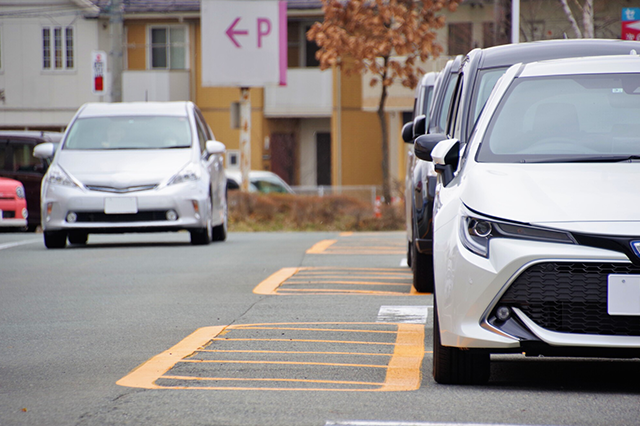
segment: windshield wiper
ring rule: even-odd
[[[521,163],[610,163],[640,160],[640,155],[628,155],[606,156],[598,156],[567,157],[543,159],[522,159]]]

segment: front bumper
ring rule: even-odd
[[[207,221],[211,214],[208,198],[208,188],[195,182],[187,182],[162,188],[119,194],[50,184],[42,196],[42,226],[44,231],[81,231],[89,233],[108,233],[172,231],[207,227]],[[135,212],[127,211],[120,212],[106,209],[107,199],[118,201],[126,200],[135,207]],[[76,221],[70,221],[68,216],[71,212],[75,213]],[[166,213],[172,211],[176,213],[175,219]]]
[[[488,348],[492,352],[523,352],[527,346],[540,353],[550,352],[563,353],[573,349],[630,350],[640,356],[640,316],[612,316],[607,313],[607,277],[609,273],[640,274],[640,268],[634,266],[623,253],[588,246],[496,238],[491,241],[489,260],[472,253],[462,246],[458,235],[459,228],[457,217],[435,231],[434,270],[436,282],[436,294],[442,345],[469,348]],[[509,308],[511,315],[506,321],[496,319],[496,309],[499,305]],[[583,270],[571,269],[571,265],[583,265]],[[547,270],[552,265],[561,272]],[[598,268],[602,271],[598,275],[593,272]]]

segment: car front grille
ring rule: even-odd
[[[161,211],[140,211],[134,214],[106,214],[103,212],[78,212],[76,223],[117,223],[140,222],[163,221],[167,221],[166,216],[166,210]]]
[[[1,216],[4,220],[5,219],[15,218],[15,211],[7,210],[2,210],[1,212]]]
[[[608,274],[640,274],[640,267],[628,264],[562,262],[548,262],[531,266],[519,275],[500,300],[498,304],[518,307],[539,326],[552,331],[567,333],[607,335],[640,336],[640,316],[609,316],[607,310]]]
[[[113,193],[127,193],[144,191],[148,190],[152,190],[158,187],[158,184],[150,184],[148,185],[143,185],[135,186],[120,188],[104,186],[90,185],[86,185],[86,188],[92,191],[104,192]]]

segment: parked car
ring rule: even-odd
[[[40,158],[54,158],[42,184],[42,223],[46,248],[64,248],[68,239],[71,244],[86,244],[88,235],[92,233],[156,232],[186,230],[190,231],[192,244],[208,244],[211,240],[225,241],[227,230],[226,180],[223,165],[224,145],[216,140],[198,109],[192,102],[146,102],[142,103],[88,103],[81,107],[72,120],[58,150],[49,143],[38,145],[33,153]]]
[[[441,178],[434,209],[434,261],[435,285],[433,357],[433,376],[438,383],[482,383],[489,379],[491,353],[560,356],[639,357],[640,344],[640,196],[635,186],[640,174],[640,55],[567,59],[510,66],[489,97],[465,150],[459,139],[453,138],[438,143],[429,154]],[[428,159],[420,150],[416,154]]]
[[[553,40],[497,46],[484,49],[474,49],[462,60],[450,102],[444,134],[433,131],[426,135],[419,136],[419,132],[414,132],[414,152],[421,151],[428,153],[439,142],[449,137],[456,137],[461,142],[461,149],[465,149],[466,144],[474,129],[475,124],[494,85],[509,67],[515,63],[574,57],[627,54],[634,50],[640,52],[640,42],[632,41],[587,39],[578,40]],[[417,290],[428,291],[433,288],[432,275],[429,271],[433,260],[429,259],[432,243],[432,227],[428,225],[430,221],[429,215],[433,210],[433,198],[426,194],[427,204],[424,209],[427,213],[421,223],[422,227],[416,233],[415,246],[417,251],[427,256],[414,256],[412,269],[423,272],[414,275],[414,282],[418,281]],[[433,178],[422,187],[435,189]],[[414,129],[423,128],[418,117],[414,122]],[[416,257],[425,260],[416,262]]]
[[[263,171],[251,170],[249,173],[249,178],[250,182],[249,187],[249,192],[258,192],[267,194],[272,193],[283,193],[294,194],[293,190],[281,177],[274,173],[269,171]],[[227,182],[227,188],[231,190],[240,189],[242,180],[242,176],[240,170],[226,170]]]
[[[418,159],[412,150],[408,153],[405,183],[405,195],[407,242],[407,261],[412,270],[414,288],[421,292],[433,292],[432,223],[432,210],[437,178],[432,162]],[[416,89],[414,120],[403,127],[403,138],[406,143],[413,143],[416,136],[432,133],[442,133],[445,126],[453,91],[456,84],[462,56],[460,55],[447,63],[440,73],[427,73],[421,81],[421,85]]]
[[[24,187],[21,182],[12,179],[4,178],[0,178],[0,228],[26,229],[27,225],[28,213]]]
[[[50,142],[57,145],[64,134],[56,132],[14,131],[0,131],[0,177],[10,178],[21,182],[24,187],[28,211],[27,227],[28,231],[35,231],[41,222],[40,209],[40,197],[41,181],[48,167],[47,161],[33,157],[32,153],[35,146],[41,143]]]

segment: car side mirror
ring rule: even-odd
[[[402,129],[402,138],[405,143],[413,143],[414,141],[413,127],[414,123],[412,121],[410,122],[405,123]]]
[[[447,140],[447,136],[443,134],[427,134],[418,136],[415,141],[414,148],[415,155],[420,159],[426,161],[433,161],[432,156],[432,151],[437,144],[445,140]]]
[[[222,142],[211,140],[210,140],[206,142],[206,151],[208,155],[224,154],[226,151],[226,147]]]
[[[55,153],[55,145],[50,142],[45,142],[47,143],[42,143],[35,146],[33,152],[33,156],[37,158],[48,160],[48,159],[52,159]]]
[[[425,115],[419,115],[414,119],[413,126],[413,132],[414,138],[420,135],[422,135],[426,134],[426,127],[427,119]]]
[[[457,169],[460,157],[460,143],[458,139],[447,139],[437,144],[431,152],[436,172],[441,176],[443,185],[445,186],[453,180],[455,170]]]

